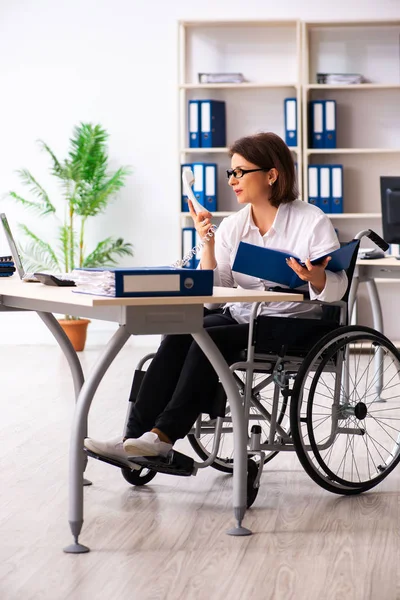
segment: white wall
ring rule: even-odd
[[[10,189],[22,191],[15,174],[16,168],[29,167],[56,199],[59,192],[48,175],[46,158],[38,149],[35,140],[42,137],[62,158],[66,153],[68,141],[73,125],[83,121],[100,122],[110,133],[109,147],[112,165],[130,164],[135,171],[118,199],[103,217],[96,218],[89,232],[89,243],[111,234],[122,236],[135,245],[135,265],[168,264],[178,258],[179,246],[179,181],[177,175],[177,20],[182,19],[303,19],[316,20],[400,18],[400,0],[382,0],[368,6],[365,0],[338,0],[327,2],[316,0],[249,0],[204,0],[197,2],[178,0],[145,2],[134,0],[70,0],[61,3],[50,0],[5,0],[0,9],[0,81],[2,116],[0,155],[0,198]],[[52,340],[35,315],[12,315],[5,323],[3,318],[1,342],[35,343]],[[45,236],[47,223],[35,219],[3,198],[0,207],[8,213],[12,225],[27,220]],[[0,253],[8,252],[3,242]],[[111,327],[103,324],[96,329]]]

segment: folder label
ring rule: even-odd
[[[326,130],[331,131],[335,130],[335,103],[332,101],[326,101],[325,107],[326,113],[325,117],[326,119]]]
[[[202,102],[201,105],[201,129],[202,133],[209,133],[211,130],[211,106],[210,102]]]
[[[205,192],[206,196],[214,196],[215,194],[215,166],[213,165],[211,166],[206,166],[205,173]]]
[[[196,102],[191,102],[189,105],[189,128],[191,136],[191,138],[195,138],[198,132],[198,103]]]
[[[316,198],[318,195],[318,167],[311,167],[310,165],[309,170],[309,196],[312,197]]]
[[[342,172],[341,168],[332,168],[332,194],[333,198],[340,198],[342,195]]]
[[[313,132],[318,134],[322,134],[323,132],[323,104],[320,102],[316,102],[313,106]]]

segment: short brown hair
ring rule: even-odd
[[[250,162],[261,168],[268,169],[275,168],[278,172],[278,176],[276,181],[272,187],[272,191],[270,201],[273,206],[277,207],[282,203],[287,203],[292,202],[298,197],[298,193],[295,178],[295,170],[293,158],[290,150],[284,141],[277,135],[271,132],[266,132],[240,138],[229,147],[229,155],[238,154]]]

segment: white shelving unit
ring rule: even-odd
[[[180,175],[180,164],[197,161],[218,163],[218,211],[213,214],[216,219],[231,215],[238,207],[236,199],[227,184],[225,170],[231,166],[227,148],[188,148],[188,100],[193,99],[211,99],[226,101],[226,125],[228,145],[243,136],[263,131],[273,131],[284,138],[284,98],[297,97],[298,147],[292,150],[297,167],[300,190],[303,176],[301,136],[301,26],[299,20],[277,21],[183,21],[179,23],[179,179]],[[241,84],[198,84],[198,74],[206,72],[242,72],[247,81]],[[180,212],[181,226],[191,226],[190,214]]]
[[[303,159],[303,198],[308,199],[308,164],[343,163],[344,191],[344,214],[330,215],[333,222],[345,239],[366,226],[365,220],[371,220],[371,226],[381,234],[381,214],[379,180],[381,175],[398,175],[400,171],[400,21],[302,22],[303,70],[302,75]],[[337,105],[337,149],[313,149],[309,147],[309,122],[308,108],[309,100],[334,99]],[[362,74],[368,83],[354,85],[332,85],[315,83],[317,72],[342,72]]]

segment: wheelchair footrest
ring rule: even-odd
[[[116,467],[123,469],[128,469],[129,467],[127,463],[113,458],[97,454],[93,452],[88,449],[84,448],[84,450],[88,456],[96,459]],[[131,462],[131,470],[140,470],[142,467],[135,463]]]
[[[129,460],[135,461],[135,464],[145,467],[154,471],[179,476],[190,476],[195,474],[194,461],[193,459],[177,451],[173,450],[165,457],[160,456],[154,457],[136,457]]]

